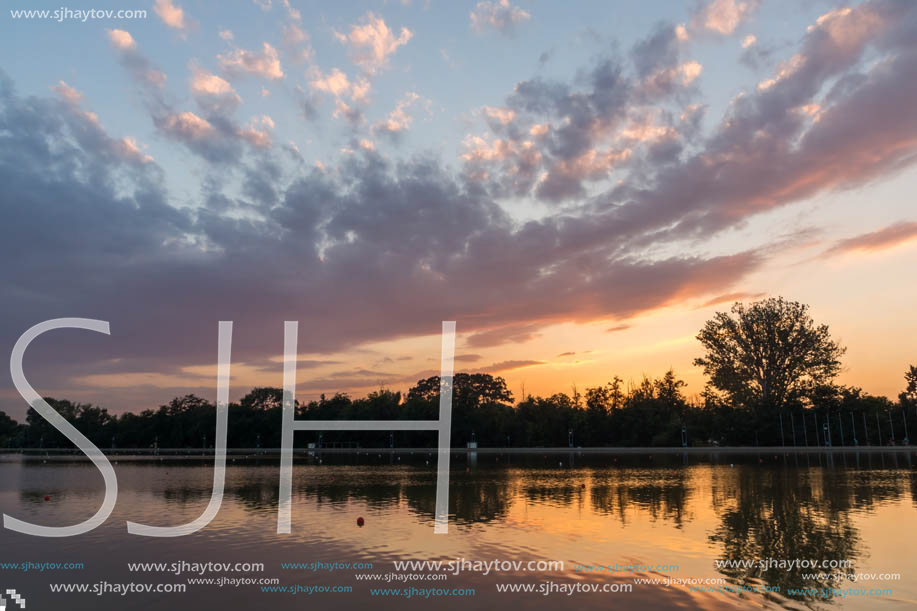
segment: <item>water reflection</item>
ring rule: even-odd
[[[709,538],[720,546],[720,560],[727,562],[769,559],[803,559],[816,562],[844,560],[853,561],[853,566],[843,572],[856,573],[856,561],[863,551],[859,534],[851,518],[851,509],[866,508],[879,499],[857,504],[848,482],[852,474],[833,471],[815,471],[795,468],[784,469],[763,469],[741,468],[714,488],[713,507],[722,524]],[[785,594],[789,589],[834,587],[838,585],[833,575],[841,574],[840,570],[825,570],[826,579],[807,578],[803,575],[817,575],[823,571],[809,568],[785,570],[778,567],[770,569],[758,565],[748,568],[732,566],[719,569],[734,584],[779,586]],[[796,595],[791,598],[815,598]]]
[[[697,456],[677,455],[644,456],[574,455],[476,456],[454,455],[450,489],[451,541],[488,546],[508,558],[526,549],[540,557],[599,562],[607,559],[624,532],[626,541],[617,545],[639,558],[655,561],[673,558],[691,566],[691,558],[705,557],[711,576],[717,571],[733,586],[779,586],[781,594],[767,597],[782,606],[832,603],[867,608],[869,601],[787,593],[789,589],[849,587],[859,585],[839,580],[840,575],[865,571],[872,549],[861,528],[867,517],[904,504],[912,511],[917,504],[917,483],[910,454],[862,455]],[[365,544],[392,558],[408,557],[425,546],[414,541],[431,534],[435,499],[435,458],[421,452],[414,454],[298,456],[294,471],[294,518],[320,526],[340,523],[340,516],[355,511],[379,515],[376,521],[398,536]],[[195,517],[209,500],[213,469],[206,460],[125,459],[116,467],[122,489],[119,508],[146,523],[174,524]],[[80,514],[91,515],[100,496],[101,478],[94,477],[91,465],[69,462],[30,460],[14,463],[0,462],[6,483],[0,489],[4,512],[39,522],[55,516],[65,522]],[[271,527],[277,512],[279,469],[271,457],[235,458],[228,466],[224,504],[218,519],[207,529],[213,534],[237,529],[266,549],[276,542]],[[851,561],[849,567],[820,569],[743,566],[740,562],[766,560]],[[325,529],[315,538],[350,546],[352,536]],[[879,573],[893,568],[910,583],[917,561],[908,557],[907,566],[881,566]],[[49,490],[65,510],[41,517]],[[905,581],[894,583],[896,594],[914,597]],[[9,491],[15,491],[18,506],[9,507]],[[882,536],[895,539],[894,524]],[[118,533],[123,526],[113,523],[108,531]]]

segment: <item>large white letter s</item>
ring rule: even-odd
[[[11,354],[10,369],[14,385],[22,397],[46,420],[64,435],[90,458],[103,475],[105,487],[105,496],[101,507],[94,516],[79,524],[63,527],[40,526],[18,520],[5,514],[3,516],[3,526],[14,531],[37,536],[50,537],[63,537],[79,535],[92,530],[104,522],[110,515],[115,505],[117,496],[117,479],[111,464],[99,449],[37,394],[27,381],[23,373],[22,362],[25,351],[33,339],[47,331],[65,328],[85,329],[110,335],[109,322],[79,318],[62,318],[47,321],[34,326],[25,332],[16,343]]]

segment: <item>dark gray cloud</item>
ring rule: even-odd
[[[540,325],[534,324],[524,324],[522,325],[511,325],[482,331],[469,336],[466,340],[467,346],[480,348],[497,346],[512,343],[523,343],[532,340],[540,335],[536,332]]]
[[[653,32],[646,38],[635,44],[631,52],[635,69],[638,76],[646,77],[659,70],[676,66],[679,61],[679,42],[674,27],[670,24],[662,23],[656,25]]]
[[[759,71],[772,67],[777,50],[775,47],[759,42],[755,42],[743,48],[740,56],[739,61],[754,70]]]
[[[319,97],[313,92],[308,92],[300,86],[297,86],[295,90],[295,99],[298,107],[303,117],[307,120],[313,122],[319,117],[318,108],[320,101]]]
[[[493,197],[531,196],[555,204],[582,199],[590,185],[609,179],[613,172],[625,170],[638,158],[634,151],[641,142],[648,142],[649,154],[656,162],[676,159],[682,144],[668,140],[676,134],[672,112],[656,112],[671,101],[682,115],[695,93],[691,86],[702,68],[695,62],[683,61],[675,29],[671,24],[659,24],[648,37],[635,44],[626,61],[610,51],[601,52],[587,69],[580,70],[570,82],[538,77],[518,83],[506,101],[507,109],[515,114],[512,121],[488,122],[494,136],[492,143],[477,141],[466,154],[465,175],[471,181],[479,181]],[[670,127],[663,140],[647,138],[648,128],[657,130]]]
[[[459,362],[476,362],[480,360],[482,356],[478,354],[464,354],[460,355],[454,355],[454,361]]]

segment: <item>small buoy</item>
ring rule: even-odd
[[[730,463],[730,467],[733,468],[734,466],[734,464],[732,463]]]
[[[466,467],[465,472],[468,473],[470,472],[470,468]]]
[[[581,489],[585,489],[586,487],[585,483],[581,484]]]
[[[44,500],[45,502],[49,502],[51,499],[51,497],[46,495],[45,497],[44,495]]]
[[[335,479],[334,476],[330,476],[330,478],[329,478],[332,483]]]
[[[563,462],[561,461],[560,460],[558,464],[560,464],[558,465],[562,467],[563,466]]]
[[[429,465],[429,460],[426,460],[425,463],[427,465]]]
[[[363,527],[365,522],[363,517],[358,517],[357,519],[357,523],[358,527]]]

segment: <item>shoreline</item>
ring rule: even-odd
[[[766,446],[690,447],[686,448],[672,447],[538,447],[524,448],[502,447],[472,448],[449,448],[451,454],[509,454],[514,455],[555,454],[628,455],[652,454],[667,455],[719,455],[728,454],[739,455],[768,454],[870,454],[887,453],[904,454],[914,451],[917,455],[917,446],[911,445],[903,446],[834,446],[830,447],[802,446]],[[215,456],[214,448],[201,449],[185,448],[135,449],[99,448],[105,456],[165,457],[188,457]],[[432,454],[440,452],[437,448],[294,448],[294,455],[339,454],[406,454],[423,453]],[[82,451],[75,449],[0,448],[0,455],[45,456],[85,456]],[[229,448],[226,456],[279,456],[281,448]]]

